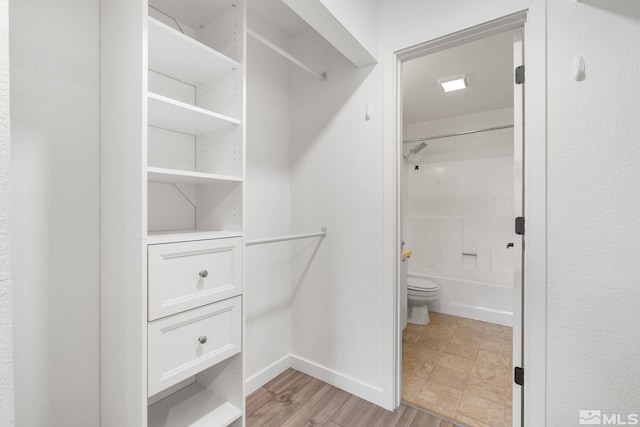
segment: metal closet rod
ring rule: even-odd
[[[320,232],[303,234],[291,235],[259,239],[249,240],[245,241],[245,246],[250,246],[269,243],[281,242],[286,241],[303,239],[315,237],[326,237],[327,227],[323,226]]]
[[[461,132],[427,137],[410,139],[408,140],[404,140],[403,143],[412,143],[425,141],[444,138],[452,137],[457,136],[466,135],[484,132],[504,129],[513,128],[515,125],[502,125],[504,126],[499,126],[482,129]]]
[[[314,77],[318,80],[323,81],[327,81],[327,74],[325,71],[319,72],[313,69],[286,51],[251,29],[247,27],[247,34],[271,49],[302,69]]]

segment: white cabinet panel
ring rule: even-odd
[[[229,238],[153,245],[148,245],[148,284],[149,320],[153,320],[238,295],[242,292],[242,238]]]
[[[151,396],[232,356],[241,350],[241,297],[235,297],[149,323],[148,330],[148,395]]]

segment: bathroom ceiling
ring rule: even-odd
[[[412,123],[468,114],[509,107],[513,105],[513,37],[511,32],[489,37],[409,61],[403,64],[403,118],[405,123]],[[455,92],[443,93],[437,79],[461,74],[468,74],[469,87]]]
[[[256,0],[249,2],[249,6],[260,14],[269,21],[284,31],[289,35],[293,35],[309,27],[309,25],[286,5],[280,0]]]

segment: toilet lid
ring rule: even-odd
[[[434,282],[428,280],[416,278],[408,278],[408,289],[417,290],[438,290],[439,288],[438,284]]]

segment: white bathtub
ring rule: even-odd
[[[481,272],[474,270],[443,270],[431,269],[421,273],[415,273],[409,272],[408,276],[428,279],[438,284],[440,288],[440,294],[437,302],[430,306],[430,310],[442,313],[465,317],[509,326],[513,325],[513,273],[488,271]]]

